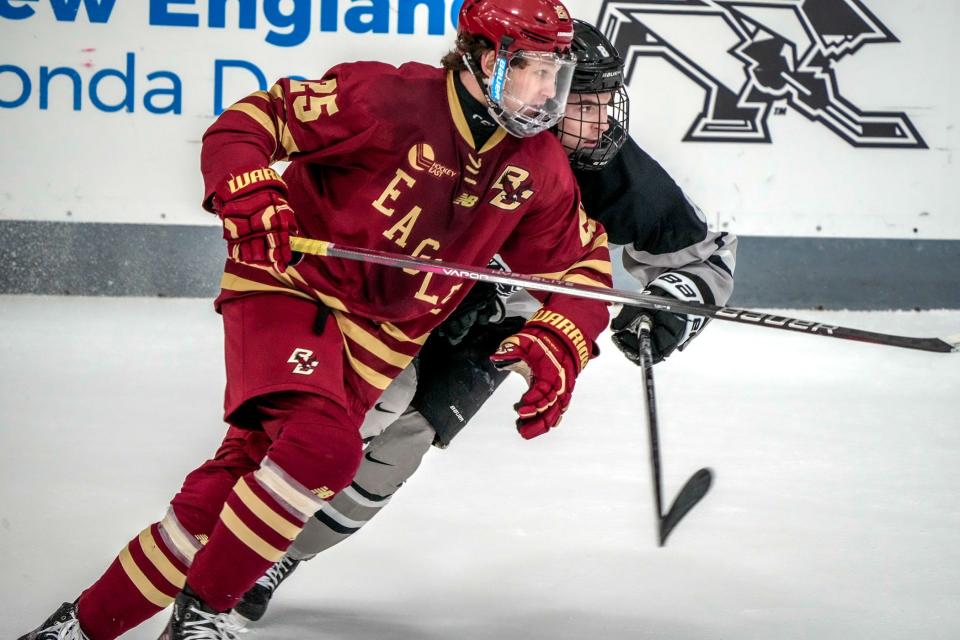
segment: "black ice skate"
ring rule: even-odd
[[[262,618],[273,594],[281,582],[287,578],[296,568],[301,561],[285,556],[276,563],[244,595],[234,609],[236,613],[250,621],[257,621]]]
[[[76,612],[76,603],[63,603],[58,610],[54,613],[38,628],[22,636],[17,640],[89,640],[80,627]]]
[[[236,640],[240,634],[245,632],[242,622],[238,621],[230,612],[218,613],[210,608],[187,586],[176,598],[173,605],[173,612],[170,620],[158,640]]]

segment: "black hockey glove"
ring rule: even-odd
[[[496,285],[484,282],[477,282],[466,297],[447,319],[443,322],[437,330],[438,335],[444,338],[452,345],[456,345],[463,341],[475,325],[481,326],[502,318],[504,313],[504,307],[498,295]]]
[[[651,355],[654,364],[661,362],[675,351],[683,342],[691,337],[687,330],[688,319],[686,315],[673,313],[661,310],[655,311],[626,305],[611,323],[612,339],[615,345],[623,352],[626,357],[637,365],[641,365],[640,350],[640,324],[643,316],[649,317],[652,325],[651,334]],[[666,297],[671,297],[668,293],[656,287],[652,287],[643,293]]]

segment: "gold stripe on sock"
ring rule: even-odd
[[[168,581],[177,588],[182,588],[185,582],[186,575],[179,570],[162,552],[156,542],[149,527],[140,533],[139,540],[142,550],[149,560],[164,577]]]
[[[121,566],[135,586],[146,599],[157,607],[164,608],[168,606],[173,602],[174,598],[165,594],[157,589],[137,565],[130,552],[129,545],[121,551],[118,557]]]
[[[270,508],[265,502],[251,490],[244,478],[240,478],[233,489],[240,500],[262,521],[279,534],[291,541],[295,539],[301,531],[301,527],[287,521]]]
[[[283,558],[285,552],[272,546],[243,523],[229,505],[225,504],[220,515],[220,520],[239,540],[264,559],[274,563]]]

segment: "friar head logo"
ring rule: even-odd
[[[771,142],[767,123],[771,113],[784,113],[788,108],[830,129],[855,147],[928,148],[917,130],[903,112],[865,111],[842,95],[836,72],[837,65],[867,44],[900,42],[859,0],[605,0],[597,22],[625,58],[629,85],[638,55],[663,58],[706,91],[703,109],[686,134],[684,141],[719,142]],[[695,41],[688,37],[691,32],[706,34]]]

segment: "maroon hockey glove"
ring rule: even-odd
[[[589,358],[587,343],[579,329],[571,322],[559,314],[541,309],[518,333],[505,339],[495,354],[489,357],[496,367],[521,373],[527,380],[529,387],[515,407],[519,415],[517,426],[521,436],[528,439],[541,435],[557,425],[568,406],[577,375]]]
[[[240,262],[258,266],[269,266],[282,273],[293,259],[288,237],[297,234],[298,228],[294,213],[286,199],[286,185],[275,171],[267,167],[241,173],[227,181],[224,189],[218,189],[213,202],[214,208],[222,220],[230,257]],[[229,194],[224,197],[221,193]]]

